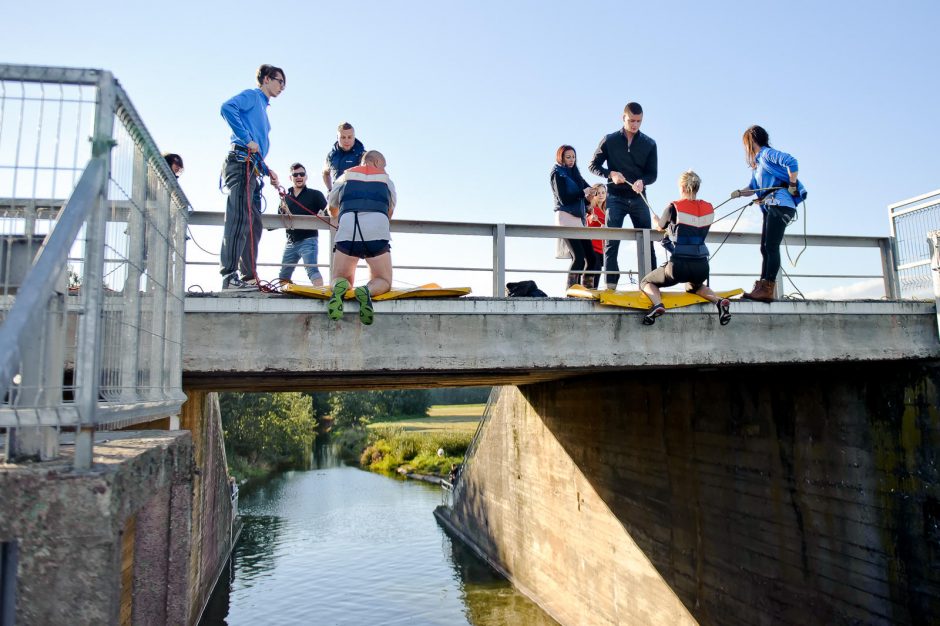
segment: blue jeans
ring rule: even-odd
[[[607,202],[607,226],[611,228],[621,228],[628,214],[634,228],[651,228],[651,218],[649,209],[641,198],[623,198],[611,195]],[[618,257],[620,241],[616,240],[607,240],[605,245],[604,260],[604,267],[608,287],[615,287],[619,281],[619,270]],[[651,241],[651,267],[657,267],[655,250]]]
[[[322,275],[316,266],[318,253],[318,237],[308,237],[298,242],[293,242],[288,240],[283,254],[282,263],[282,267],[279,273],[279,279],[290,280],[295,269],[295,263],[302,258],[304,264],[311,267],[305,267],[309,280],[313,283],[317,279],[322,279]]]

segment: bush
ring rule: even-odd
[[[360,456],[360,465],[364,468],[381,472],[393,472],[402,466],[412,472],[436,475],[446,477],[450,470],[451,464],[461,464],[473,434],[465,432],[404,432],[401,427],[372,428],[365,448]],[[438,456],[438,450],[443,450],[443,456]]]

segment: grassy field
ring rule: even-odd
[[[485,407],[484,403],[471,405],[435,405],[429,408],[428,417],[400,418],[391,418],[387,420],[377,420],[369,426],[370,428],[387,427],[400,427],[404,432],[415,433],[433,433],[447,431],[475,431]]]

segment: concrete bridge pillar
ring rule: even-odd
[[[632,371],[499,389],[479,440],[459,480],[452,510],[439,510],[439,518],[563,624],[925,623],[940,613],[940,397],[940,369],[935,362],[874,363]]]

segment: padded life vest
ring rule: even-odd
[[[676,211],[676,221],[672,239],[675,246],[673,256],[685,258],[707,259],[710,254],[705,244],[705,239],[714,220],[714,207],[709,203],[702,200],[692,200],[685,199],[673,201]]]
[[[390,179],[386,173],[372,166],[363,165],[349,168],[343,175],[345,185],[340,202],[340,215],[349,212],[376,212],[388,215],[391,201],[391,194],[388,183]]]

